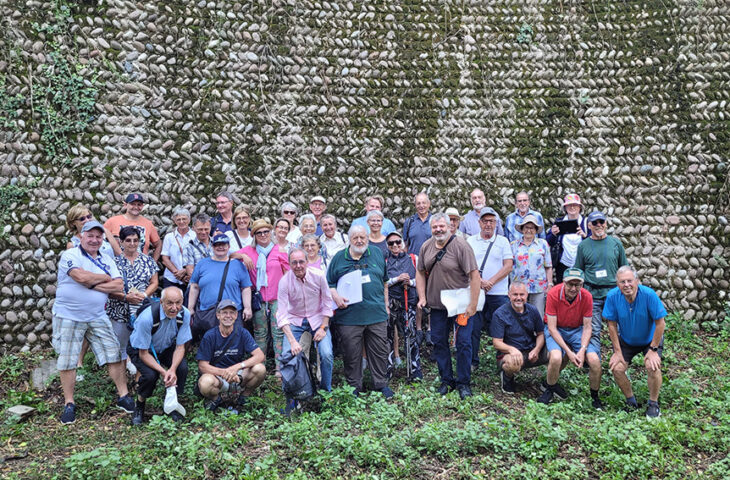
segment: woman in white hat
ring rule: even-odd
[[[575,262],[578,246],[582,240],[590,236],[591,233],[588,227],[586,220],[582,215],[583,207],[579,194],[571,193],[564,196],[563,209],[566,215],[561,218],[557,218],[550,230],[546,232],[546,239],[552,250],[552,258],[556,273],[556,283],[561,283],[565,270],[572,267]],[[568,233],[562,232],[558,224],[560,222],[568,221],[573,219],[578,223],[575,232]]]

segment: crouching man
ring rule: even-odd
[[[185,343],[192,339],[190,324],[190,313],[183,305],[183,293],[178,287],[168,287],[163,290],[159,304],[155,301],[136,318],[127,351],[128,355],[140,374],[137,384],[137,396],[131,425],[141,425],[144,421],[145,400],[152,395],[158,380],[162,376],[165,387],[176,386],[178,396],[182,395],[188,372],[188,365],[184,357],[185,351]],[[179,412],[173,411],[169,415],[175,422],[180,421],[184,418]]]
[[[265,379],[266,369],[264,365],[265,357],[263,352],[258,346],[249,332],[241,326],[234,326],[238,315],[237,305],[229,299],[224,299],[217,306],[216,315],[220,325],[207,331],[202,338],[196,357],[201,375],[198,381],[198,388],[201,395],[207,399],[206,408],[215,412],[222,402],[221,393],[231,393],[240,391],[236,404],[240,408],[245,406],[248,398]],[[245,358],[247,354],[251,354],[249,358]]]
[[[536,307],[527,303],[528,294],[526,284],[519,282],[515,282],[510,285],[508,293],[509,303],[501,306],[494,313],[490,326],[490,330],[494,346],[497,351],[497,361],[500,372],[501,386],[503,392],[509,394],[515,394],[514,375],[523,370],[548,363],[547,352],[545,348],[544,324]]]

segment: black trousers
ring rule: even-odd
[[[151,368],[144,363],[139,356],[139,351],[130,347],[128,353],[129,358],[135,365],[140,375],[136,388],[138,396],[144,399],[149,398],[153,392],[160,375],[157,371]],[[182,395],[188,372],[188,367],[186,359],[184,357],[176,371],[177,381],[177,391],[178,397]],[[171,365],[176,345],[174,344],[162,352],[158,352],[157,357],[161,365],[167,369]]]
[[[375,390],[380,390],[388,385],[387,362],[389,350],[386,321],[368,325],[339,325],[340,340],[343,356],[344,372],[347,383],[361,392],[363,376],[362,366],[362,353],[364,345],[366,353],[368,365],[370,369]]]

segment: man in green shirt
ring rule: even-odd
[[[587,222],[592,233],[591,236],[582,241],[578,247],[574,268],[583,270],[585,277],[584,286],[591,294],[593,298],[591,347],[597,348],[600,353],[600,335],[602,327],[602,312],[607,294],[616,284],[616,273],[620,267],[628,264],[624,248],[621,241],[616,237],[607,235],[607,221],[605,215],[599,211],[594,211],[588,215]]]
[[[338,252],[332,259],[327,271],[327,280],[334,300],[338,307],[334,314],[333,320],[339,334],[343,355],[344,371],[347,383],[354,388],[356,396],[363,388],[362,353],[364,347],[371,372],[375,390],[382,392],[386,399],[392,398],[394,392],[388,387],[387,364],[389,349],[387,338],[387,328],[388,280],[384,258],[379,248],[368,246],[368,234],[366,228],[360,225],[353,225],[348,232],[350,243],[349,247]],[[344,298],[337,291],[338,281],[344,276],[353,272],[359,272],[355,279],[362,290],[362,301],[350,304],[350,299]]]

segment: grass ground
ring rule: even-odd
[[[200,401],[190,397],[183,400],[188,410],[187,422],[178,426],[163,416],[154,416],[143,428],[131,428],[128,414],[112,409],[113,387],[103,370],[88,366],[87,379],[77,387],[77,423],[64,427],[56,420],[62,408],[62,396],[57,378],[43,395],[34,393],[28,386],[29,370],[40,361],[41,355],[5,355],[0,361],[0,476],[9,479],[192,479],[225,478],[260,479],[361,478],[454,479],[465,478],[624,479],[628,478],[725,479],[730,477],[730,331],[712,335],[691,331],[678,315],[671,315],[665,340],[664,381],[660,398],[662,418],[648,422],[642,412],[622,412],[623,397],[604,368],[601,393],[606,408],[596,413],[590,406],[586,374],[569,367],[560,378],[571,398],[546,406],[535,402],[543,368],[518,376],[518,393],[513,397],[501,394],[491,349],[485,348],[486,364],[473,375],[475,397],[460,402],[457,392],[441,397],[435,393],[437,374],[435,366],[426,360],[426,382],[407,386],[401,374],[392,382],[397,397],[388,403],[376,392],[353,398],[342,385],[309,410],[288,420],[278,413],[284,401],[272,376],[243,415],[205,412]],[[645,407],[647,388],[639,357],[630,373],[639,400]],[[37,414],[25,421],[6,415],[5,408],[19,403],[37,407]],[[156,398],[148,400],[148,413],[161,413],[162,389]]]

